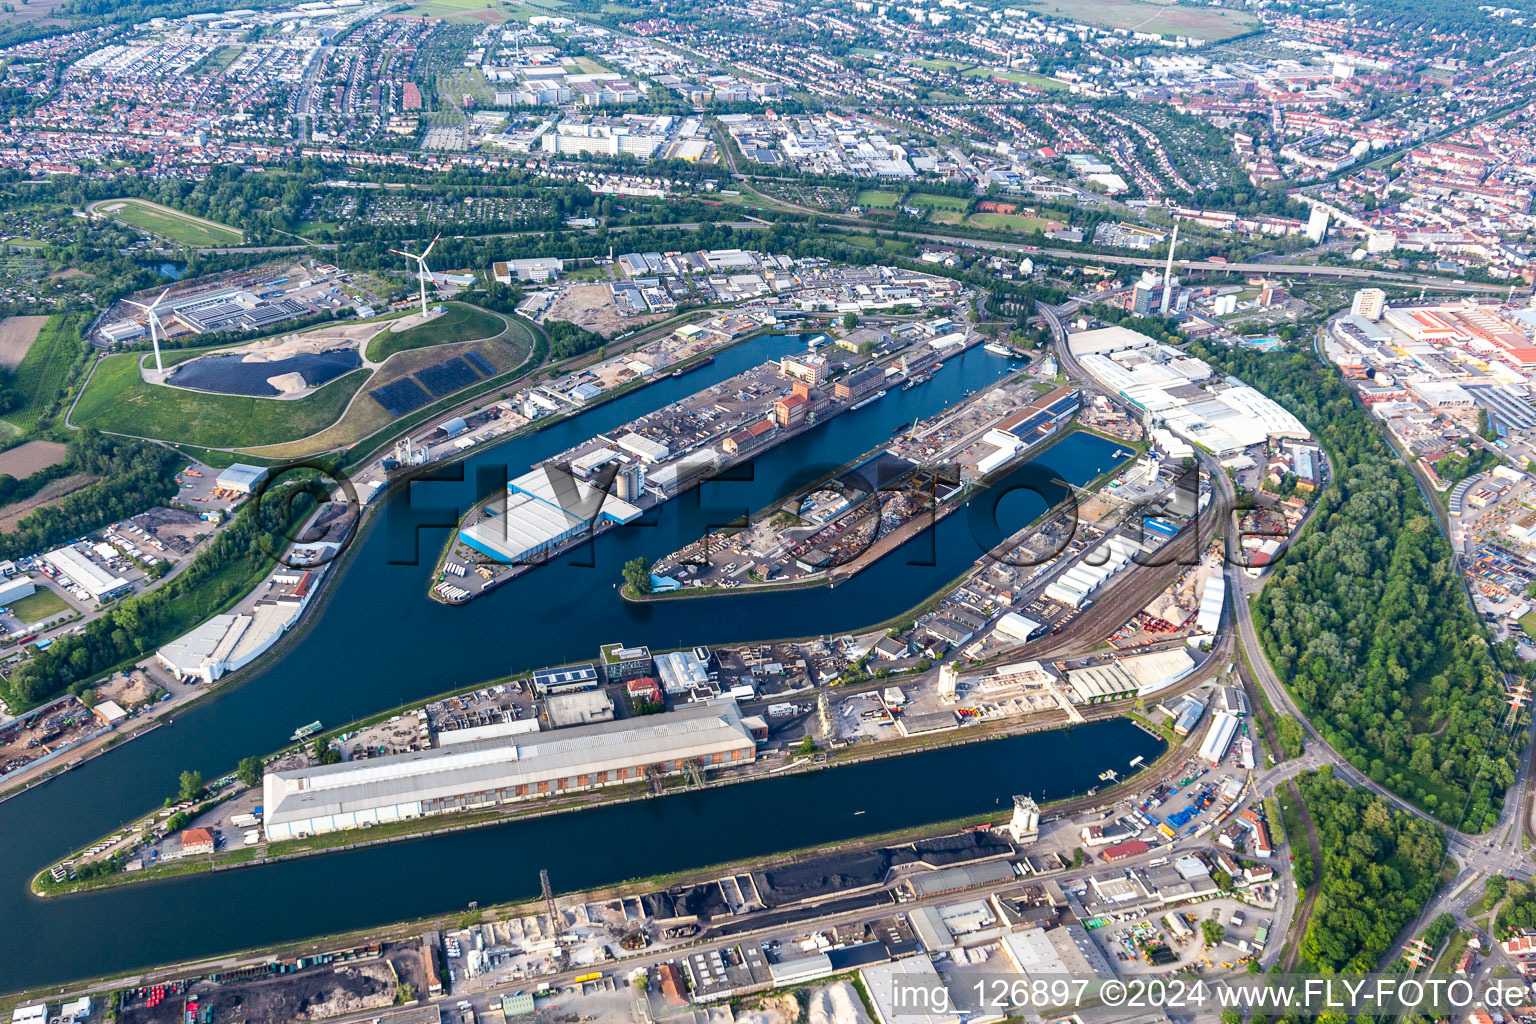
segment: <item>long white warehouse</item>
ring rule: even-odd
[[[71,547],[63,547],[44,554],[44,560],[61,575],[65,576],[86,590],[96,601],[103,601],[122,592],[131,586],[128,581],[105,570]]]
[[[728,698],[653,716],[524,736],[509,735],[375,759],[267,773],[264,780],[265,835],[269,840],[291,838],[457,811],[479,809],[682,771],[691,761],[703,768],[754,761],[756,745],[734,701]]]
[[[1198,753],[1200,758],[1214,765],[1221,761],[1234,737],[1240,720],[1229,712],[1217,712],[1212,719]]]

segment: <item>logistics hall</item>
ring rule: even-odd
[[[647,774],[680,772],[693,761],[703,768],[753,762],[757,747],[733,699],[698,704],[664,714],[543,733],[504,735],[411,753],[268,773],[264,780],[264,832],[271,841],[456,811],[478,809],[646,778]]]
[[[643,513],[639,507],[555,467],[542,466],[509,482],[505,502],[490,510],[494,512],[460,531],[460,540],[468,546],[500,562],[513,565],[528,562],[577,537],[603,520],[628,524]]]

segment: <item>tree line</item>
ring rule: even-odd
[[[1445,834],[1439,827],[1410,813],[1393,810],[1385,798],[1335,779],[1329,769],[1323,769],[1297,778],[1318,833],[1323,860],[1318,895],[1301,947],[1302,957],[1314,968],[1329,972],[1347,971],[1370,972],[1391,949],[1398,933],[1410,923],[1438,888],[1438,871],[1445,854]]]
[[[1479,832],[1496,822],[1502,795],[1514,779],[1523,733],[1500,727],[1506,713],[1500,668],[1513,662],[1491,647],[1464,591],[1452,550],[1419,493],[1411,472],[1399,461],[1339,373],[1302,349],[1262,355],[1250,349],[1218,349],[1195,341],[1188,350],[1223,372],[1236,375],[1297,414],[1327,450],[1334,472],[1306,529],[1295,539],[1253,606],[1258,633],[1275,670],[1324,737],[1361,772],[1452,825]]]

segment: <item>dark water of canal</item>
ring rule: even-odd
[[[478,452],[469,461],[390,499],[304,636],[278,663],[152,732],[0,807],[0,991],[404,918],[536,893],[538,868],[550,867],[557,889],[568,890],[979,812],[1017,791],[1060,797],[1092,787],[1100,771],[1158,753],[1161,744],[1126,722],[1110,722],[825,771],[273,865],[44,901],[27,895],[27,880],[39,869],[163,800],[186,767],[219,775],[241,757],[281,747],[294,727],[318,719],[332,726],[391,706],[517,671],[593,657],[601,643],[647,644],[653,649],[844,632],[897,615],[954,578],[992,544],[1038,515],[1063,495],[1059,480],[1082,484],[1115,465],[1116,446],[1090,435],[1073,434],[930,530],[838,588],[644,604],[624,602],[615,590],[624,560],[660,556],[874,447],[902,426],[986,388],[1018,367],[979,348],[951,359],[932,382],[841,416],[622,528],[463,607],[445,607],[425,598],[433,563],[458,515],[532,463],[801,344],[795,337],[766,336],[724,352],[706,369],[653,385],[546,430]]]

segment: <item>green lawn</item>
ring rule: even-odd
[[[59,314],[51,317],[43,326],[16,370],[13,390],[18,399],[16,407],[2,418],[23,432],[35,426],[43,411],[59,394],[81,350],[78,331],[85,314]]]
[[[1001,68],[977,67],[962,73],[964,77],[986,77],[1021,84],[1029,84],[1048,91],[1063,91],[1069,88],[1067,84],[1057,79],[1028,72],[1006,70]]]
[[[906,204],[934,209],[955,210],[966,210],[969,205],[969,200],[957,197],[920,193],[916,193],[908,197]]]
[[[20,621],[27,624],[41,622],[54,616],[73,611],[73,607],[53,591],[44,587],[39,587],[33,594],[16,600],[9,606],[14,616]]]
[[[372,374],[361,368],[336,379],[303,398],[287,400],[188,391],[144,382],[137,369],[142,353],[128,353],[103,357],[74,410],[73,425],[208,447],[249,447],[295,440],[323,429],[337,420],[350,400]]]
[[[483,340],[499,335],[504,329],[501,317],[472,305],[456,302],[447,304],[444,313],[425,323],[398,333],[392,333],[386,329],[368,342],[366,356],[370,361],[379,362],[397,352],[449,343]]]
[[[109,201],[95,207],[102,215],[140,229],[160,235],[174,242],[195,247],[235,246],[243,243],[243,234],[235,228],[191,217],[174,210],[138,200],[126,199]]]
[[[1146,2],[1142,0],[1028,0],[1023,6],[1043,14],[1101,26],[1168,35],[1184,35],[1217,42],[1250,32],[1258,27],[1258,19],[1250,13],[1226,9]]]
[[[1532,611],[1521,617],[1519,623],[1529,637],[1536,638],[1536,611]]]
[[[873,189],[864,189],[859,192],[855,198],[855,204],[867,208],[876,208],[887,209],[894,208],[901,199],[901,194],[893,191]]]
[[[1053,222],[1040,218],[987,212],[972,214],[969,219],[971,223],[979,227],[992,229],[1025,232],[1043,232],[1051,230],[1059,226]]]

